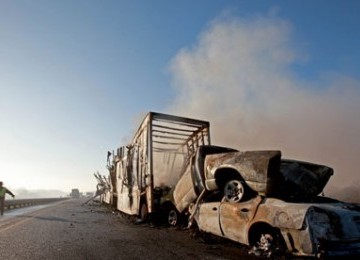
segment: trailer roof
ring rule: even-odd
[[[142,122],[134,137],[134,141],[140,136],[145,128],[149,127],[151,132],[152,147],[153,151],[177,151],[185,146],[190,147],[199,145],[199,143],[204,144],[210,144],[210,136],[209,131],[210,123],[207,121],[172,115],[154,112],[149,112],[145,117]]]

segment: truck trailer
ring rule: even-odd
[[[121,146],[112,152],[108,152],[107,165],[111,187],[108,194],[102,195],[109,197],[106,201],[110,203],[120,211],[130,215],[138,216],[142,220],[148,219],[150,215],[154,215],[161,212],[165,208],[170,209],[173,203],[171,192],[185,170],[198,147],[205,145],[210,145],[210,127],[209,122],[200,120],[154,112],[149,112],[143,120],[130,143]]]

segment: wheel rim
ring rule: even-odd
[[[285,242],[280,232],[280,231],[274,229],[270,229],[261,233],[256,235],[257,239],[251,243],[253,247],[252,248],[249,252],[250,254],[254,254],[257,256],[261,256],[269,258],[274,256],[278,256],[283,255],[286,253],[287,249],[286,243]]]
[[[265,252],[269,252],[270,250],[273,246],[274,239],[272,234],[262,234],[259,240],[259,249],[260,249]]]
[[[243,198],[244,192],[244,187],[241,181],[237,180],[232,180],[228,182],[227,182],[224,188],[224,195],[227,201],[235,203],[235,202],[239,202]]]
[[[168,215],[168,224],[172,226],[176,226],[178,221],[178,215],[176,211],[174,210],[170,210],[169,214]]]

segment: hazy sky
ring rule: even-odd
[[[211,122],[213,143],[241,149],[281,149],[284,157],[323,163],[334,167],[336,174],[329,184],[337,187],[360,184],[360,176],[357,171],[357,159],[360,153],[360,1],[314,0],[274,1],[209,0],[99,1],[41,1],[0,0],[0,178],[8,188],[45,189],[57,189],[68,191],[76,187],[83,191],[95,190],[96,182],[93,173],[97,171],[106,175],[106,152],[126,143],[131,138],[140,119],[150,110],[203,119]]]

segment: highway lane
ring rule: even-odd
[[[47,204],[45,205],[40,205],[22,208],[10,210],[5,212],[5,215],[1,216],[0,217],[0,232],[4,232],[6,230],[24,222],[29,220],[30,218],[24,216],[30,214],[38,210],[51,206],[51,204]]]
[[[246,249],[226,243],[208,245],[198,239],[192,238],[187,231],[163,227],[155,227],[148,224],[136,225],[123,215],[112,211],[103,205],[93,202],[82,207],[82,200],[71,199],[53,204],[21,209],[14,211],[8,211],[0,220],[0,245],[1,259],[138,259],[252,259],[256,259],[246,255]]]

